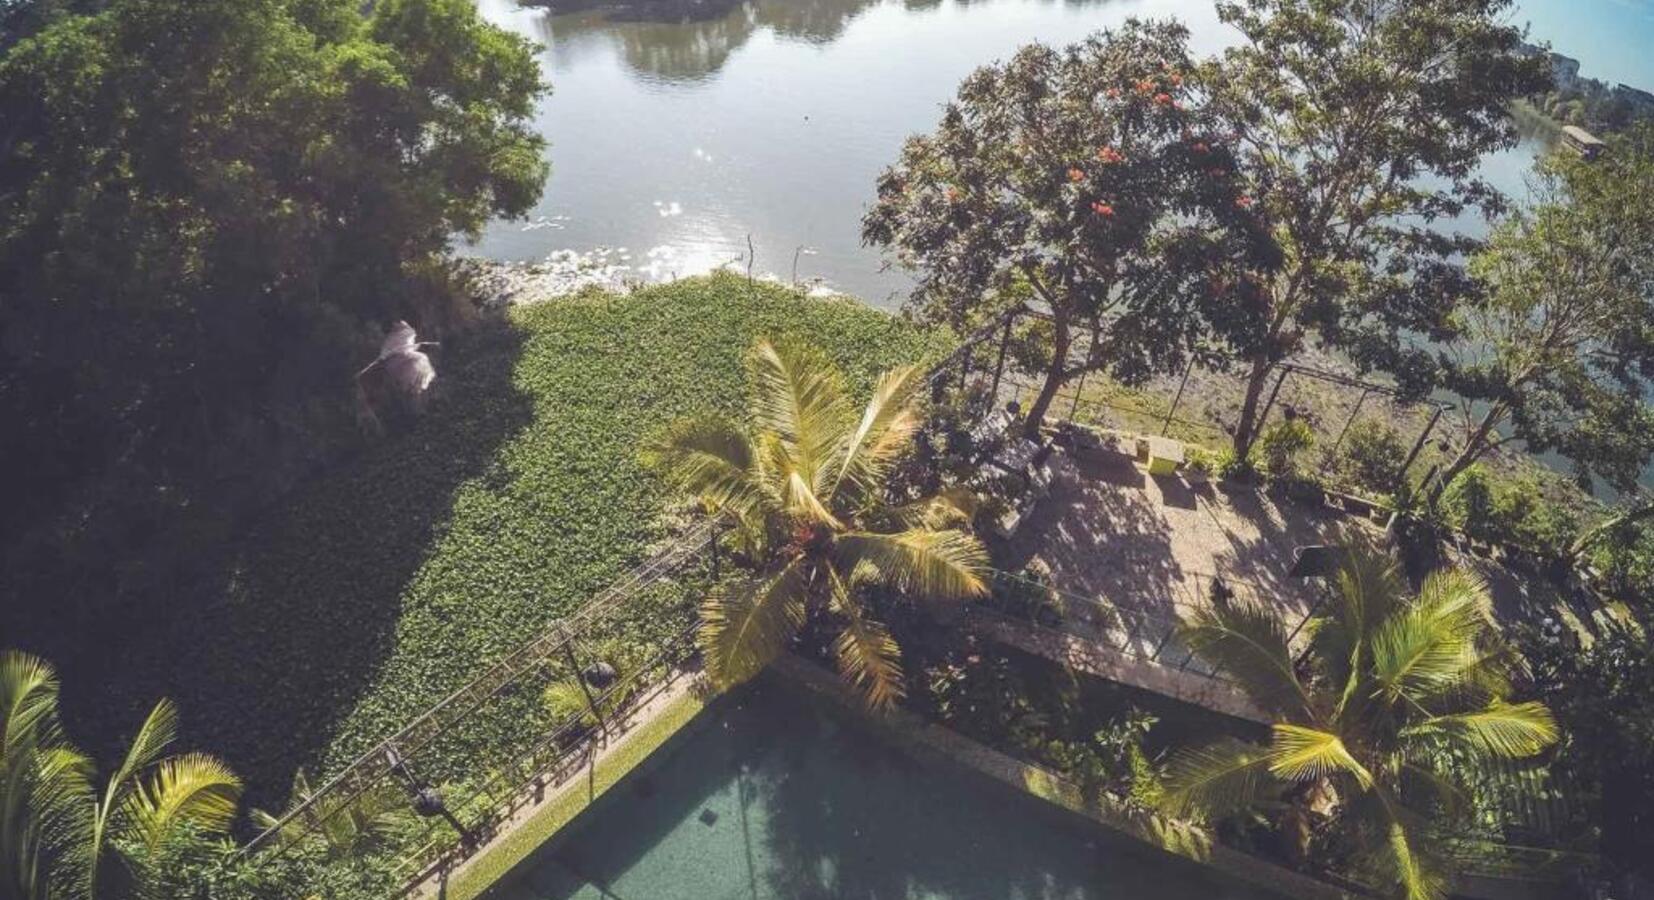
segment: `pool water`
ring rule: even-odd
[[[1146,847],[947,761],[917,761],[788,684],[760,683],[721,700],[521,865],[487,896],[493,900],[736,900],[855,898],[865,900],[1090,900],[1101,898],[1260,900],[1274,896],[1231,881],[1191,862]]]

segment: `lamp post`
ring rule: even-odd
[[[441,816],[459,833],[464,844],[468,846],[474,842],[474,834],[448,808],[442,795],[435,787],[425,784],[419,779],[394,745],[388,745],[385,751],[386,760],[392,773],[399,778],[410,795],[412,806],[417,814],[425,818]]]

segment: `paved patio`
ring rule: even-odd
[[[1014,570],[1037,560],[1049,570],[1053,586],[1064,594],[1103,599],[1116,606],[1167,617],[1190,607],[1207,605],[1213,578],[1219,577],[1239,596],[1251,596],[1279,607],[1288,619],[1298,619],[1312,608],[1321,587],[1314,581],[1289,576],[1299,547],[1338,543],[1354,530],[1376,537],[1377,524],[1329,510],[1275,500],[1251,488],[1228,489],[1211,484],[1192,489],[1177,477],[1148,476],[1140,465],[1107,451],[1073,456],[1059,449],[1050,459],[1054,478],[1051,491],[999,553],[1001,566]]]

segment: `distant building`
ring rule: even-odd
[[[1562,143],[1569,149],[1577,153],[1586,160],[1592,160],[1598,157],[1606,146],[1604,142],[1586,130],[1576,126],[1569,125],[1562,128]]]

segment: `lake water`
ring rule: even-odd
[[[699,22],[619,22],[600,12],[556,16],[511,0],[478,0],[485,17],[543,44],[542,63],[555,92],[537,109],[536,124],[551,141],[552,176],[542,201],[527,222],[496,222],[471,252],[507,260],[540,260],[559,250],[601,255],[633,277],[659,279],[696,273],[730,263],[745,268],[750,235],[755,271],[824,284],[882,306],[897,306],[912,282],[904,273],[884,270],[879,252],[860,246],[859,223],[878,173],[894,159],[905,136],[934,127],[941,107],[968,72],[1033,40],[1062,45],[1132,17],[1177,17],[1190,28],[1197,53],[1216,52],[1235,37],[1207,3],[1172,0],[882,0],[751,0]],[[1541,138],[1489,159],[1487,172],[1501,185],[1518,191]]]

